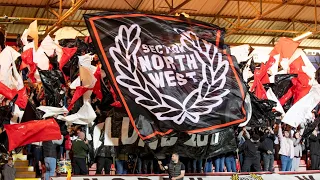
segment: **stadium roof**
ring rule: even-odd
[[[274,44],[278,38],[284,36],[289,37],[293,37],[308,31],[313,31],[313,36],[303,41],[301,44],[305,48],[313,47],[318,49],[320,43],[319,26],[320,3],[315,0],[0,0],[0,24],[6,27],[9,38],[15,38],[17,34],[21,34],[33,20],[37,19],[40,32],[44,34],[56,32],[57,27],[70,26],[81,32],[84,35],[88,35],[85,24],[82,17],[83,14],[104,11],[134,11],[155,14],[175,15],[177,13],[187,13],[191,18],[225,27],[228,31],[226,42],[232,45],[245,44],[269,46]]]

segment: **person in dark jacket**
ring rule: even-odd
[[[104,169],[106,175],[110,174],[110,170],[112,162],[111,148],[113,148],[114,147],[106,146],[103,144],[99,147],[96,160],[97,164],[96,174],[102,174],[102,170]]]
[[[43,152],[44,160],[46,168],[45,179],[46,180],[50,180],[50,177],[55,175],[56,166],[57,162],[57,146],[62,144],[63,140],[63,136],[62,135],[60,140],[58,140],[46,141],[42,142]]]
[[[16,170],[13,165],[13,159],[11,157],[8,159],[8,163],[4,165],[2,172],[3,178],[3,180],[14,180],[15,178]]]
[[[179,161],[179,155],[177,153],[173,153],[171,158],[171,162],[166,166],[162,166],[162,162],[160,161],[158,161],[159,165],[161,170],[166,171],[164,170],[168,170],[169,178],[171,180],[183,180],[185,173],[185,168],[184,164]]]
[[[314,170],[319,170],[320,160],[320,142],[319,144],[320,137],[318,133],[318,129],[316,128],[310,136],[309,139],[310,150],[311,160],[311,169]]]
[[[86,165],[86,158],[88,154],[89,149],[88,144],[88,140],[85,140],[85,135],[83,132],[79,132],[78,137],[79,138],[75,140],[72,145],[73,157],[73,162],[74,174],[77,175],[87,175],[88,173],[88,169]]]
[[[255,134],[254,134],[250,140],[246,140],[244,144],[241,146],[240,147],[239,151],[244,153],[244,162],[242,168],[242,172],[250,172],[251,166],[253,166],[254,171],[258,172],[261,171],[260,156],[260,150],[263,149],[261,143],[259,142],[260,138],[259,135]]]
[[[261,140],[263,148],[262,155],[263,159],[264,171],[268,171],[272,172],[273,171],[274,157],[274,152],[273,154],[274,148],[274,144],[275,136],[273,131],[271,127],[269,127],[265,130],[265,134],[261,137]]]

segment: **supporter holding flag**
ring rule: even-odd
[[[261,141],[264,148],[264,151],[262,151],[263,163],[263,165],[264,171],[268,171],[272,172],[273,171],[274,157],[274,152],[273,154],[274,148],[274,144],[275,136],[273,131],[271,127],[269,127],[264,131],[264,135],[261,137]]]
[[[281,125],[279,125],[278,135],[280,143],[280,148],[279,153],[281,156],[281,171],[289,171],[291,170],[292,162],[294,155],[294,150],[293,141],[290,137],[290,132],[286,130],[285,130],[283,134]]]
[[[244,153],[244,162],[242,168],[242,172],[250,172],[251,168],[252,165],[255,172],[257,172],[261,171],[260,154],[260,150],[262,149],[262,144],[258,141],[260,141],[260,139],[259,135],[255,134],[254,134],[250,140],[246,140],[240,147],[239,151]]]
[[[179,161],[179,155],[177,153],[173,153],[171,158],[171,162],[166,166],[162,166],[162,162],[160,161],[158,161],[160,167],[162,171],[168,170],[169,178],[172,180],[183,180],[185,173],[185,168],[184,164]]]
[[[246,128],[247,127],[243,127],[237,137],[239,148],[246,140],[250,140],[250,135]],[[241,151],[239,154],[239,159],[241,167],[242,167],[244,159],[243,157],[243,153]]]

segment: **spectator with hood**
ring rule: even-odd
[[[275,136],[273,131],[271,127],[269,127],[263,132],[265,132],[263,136],[262,135],[261,140],[263,148],[262,154],[263,160],[263,165],[264,171],[268,171],[272,172],[273,171],[274,157],[274,144]]]
[[[260,151],[262,148],[262,146],[260,142],[259,143],[260,138],[259,135],[255,134],[254,134],[250,140],[246,140],[240,147],[239,151],[244,153],[244,162],[242,168],[242,172],[250,172],[252,165],[254,171],[257,172],[261,171],[260,155]]]

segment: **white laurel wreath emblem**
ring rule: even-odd
[[[147,109],[157,117],[157,119],[162,121],[171,120],[177,124],[181,124],[187,119],[196,124],[199,120],[201,115],[209,114],[213,108],[218,106],[223,102],[222,98],[230,92],[228,89],[223,89],[226,82],[226,76],[229,66],[229,62],[226,60],[222,60],[222,54],[218,52],[217,47],[212,44],[198,38],[193,32],[184,32],[179,29],[181,35],[180,42],[184,48],[194,52],[202,66],[202,75],[203,79],[199,82],[198,88],[193,90],[185,99],[183,102],[179,102],[175,97],[160,93],[153,83],[149,82],[137,67],[137,57],[136,55],[141,45],[141,41],[140,37],[141,29],[139,25],[134,24],[129,27],[122,25],[119,27],[118,34],[115,39],[115,47],[110,47],[109,52],[114,61],[114,65],[119,74],[116,78],[116,81],[122,86],[128,88],[129,91],[136,96],[135,102]]]

